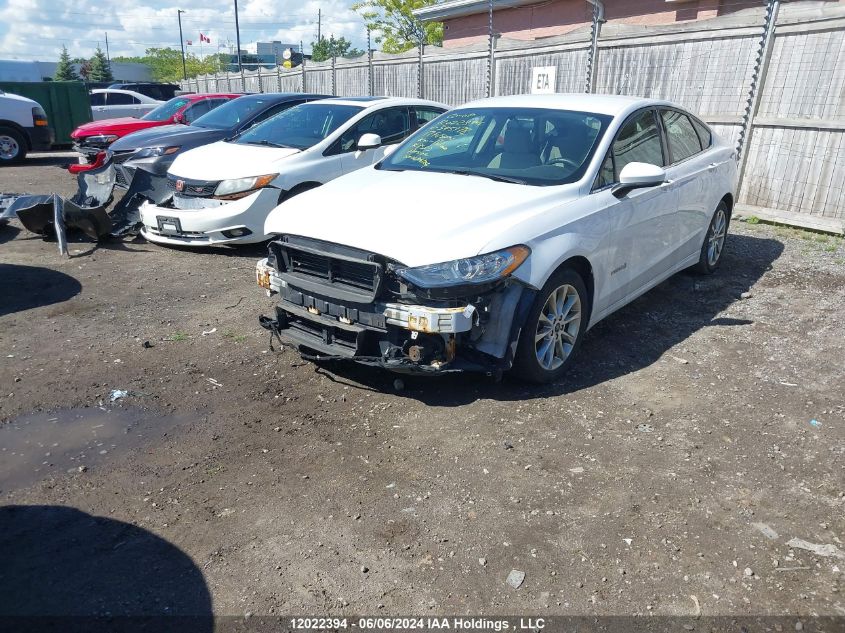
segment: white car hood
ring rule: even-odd
[[[270,213],[265,224],[265,234],[292,234],[346,245],[378,253],[412,267],[467,257],[520,243],[520,237],[508,229],[577,196],[577,186],[540,187],[498,182],[480,177],[431,172],[411,171],[398,172],[365,168],[297,196],[279,206]]]
[[[291,156],[300,153],[300,150],[291,148],[277,148],[225,142],[221,141],[187,151],[178,156],[168,171],[171,175],[188,179],[212,181],[250,177],[280,172],[279,162]]]

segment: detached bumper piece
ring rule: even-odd
[[[14,217],[18,218],[27,230],[58,242],[60,254],[67,255],[66,229],[78,229],[94,241],[137,233],[140,227],[139,207],[146,201],[162,202],[170,196],[165,180],[141,170],[137,171],[127,192],[110,213],[106,210],[112,201],[115,182],[115,170],[111,160],[107,160],[100,166],[77,173],[78,192],[67,200],[56,194],[38,195],[0,194],[0,223]]]

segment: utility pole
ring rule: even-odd
[[[237,58],[238,71],[241,72],[242,71],[241,60],[241,48],[239,28],[238,8],[238,4],[237,0],[234,0],[235,23],[236,29]]]
[[[181,52],[183,71],[183,79],[187,80],[185,53],[183,35],[181,21],[181,14],[186,12],[180,9],[177,9],[177,16],[179,25],[180,41]]]
[[[318,24],[317,43],[319,44],[321,41],[321,9],[318,8]]]
[[[105,35],[105,42],[107,61],[107,62],[110,67],[110,58],[109,51],[108,34],[106,30]]]

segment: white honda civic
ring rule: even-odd
[[[523,379],[540,382],[554,381],[567,369],[588,328],[678,271],[691,267],[711,274],[720,263],[734,201],[737,170],[735,150],[695,116],[665,101],[617,96],[555,94],[500,97],[473,102],[446,113],[407,140],[383,161],[290,201],[270,214],[264,232],[279,235],[257,267],[257,283],[280,297],[273,317],[262,317],[262,324],[314,360],[351,360],[402,372],[437,373],[467,369],[495,374],[511,368]]]
[[[146,203],[140,207],[143,236],[150,241],[167,244],[191,246],[261,242],[269,237],[262,232],[268,213],[282,202],[339,176],[371,165],[383,157],[390,146],[398,143],[448,109],[446,105],[419,99],[388,97],[351,97],[314,101],[290,108],[254,126],[235,138],[196,148],[178,156],[166,174],[173,197],[160,204]]]

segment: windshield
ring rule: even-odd
[[[598,114],[549,109],[523,108],[473,108],[456,110],[443,114],[412,137],[379,165],[379,169],[430,171],[478,176],[514,183],[549,186],[575,182],[582,177],[598,144],[612,117]]]
[[[192,126],[222,130],[235,129],[243,123],[252,119],[256,114],[268,108],[273,102],[265,98],[237,98],[223,104],[192,122]]]
[[[313,102],[291,108],[257,125],[238,137],[235,142],[242,144],[251,144],[306,149],[325,139],[341,125],[363,109],[358,106]]]
[[[167,101],[149,112],[141,118],[148,121],[164,121],[169,119],[181,108],[188,103],[188,99],[180,97],[176,97]]]

